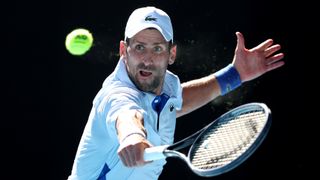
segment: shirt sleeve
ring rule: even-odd
[[[138,110],[143,113],[144,111],[141,106],[141,102],[139,96],[140,96],[138,92],[133,90],[127,89],[124,91],[120,91],[113,93],[111,93],[106,101],[106,105],[104,109],[106,117],[106,127],[110,137],[113,139],[117,140],[116,121],[116,120],[120,113],[121,113],[128,110]]]

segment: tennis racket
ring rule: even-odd
[[[166,145],[153,147],[145,149],[144,158],[146,161],[150,161],[170,157],[176,157],[185,161],[193,172],[201,176],[209,177],[219,175],[229,171],[240,165],[243,162],[258,148],[265,138],[271,125],[271,110],[263,103],[249,103],[237,107],[225,113],[205,127],[192,135],[172,145]],[[177,151],[191,145],[187,156],[179,151]]]

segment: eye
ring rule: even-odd
[[[143,51],[145,48],[143,45],[139,44],[135,46],[135,49],[138,51]]]
[[[155,52],[162,52],[163,50],[164,49],[160,46],[155,46],[154,49]]]

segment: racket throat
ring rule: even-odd
[[[178,158],[186,162],[189,166],[191,165],[190,161],[186,155],[180,152],[174,150],[166,149],[163,151],[163,154],[167,157],[173,157]]]

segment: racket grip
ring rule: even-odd
[[[146,161],[150,161],[162,159],[165,159],[166,157],[163,152],[164,152],[164,151],[168,146],[169,145],[165,145],[161,146],[157,146],[148,148],[145,149],[144,154],[144,160]]]

